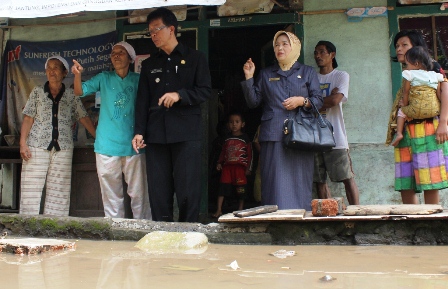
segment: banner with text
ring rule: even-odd
[[[6,116],[8,133],[3,134],[8,134],[19,135],[21,125],[23,120],[22,111],[33,88],[37,85],[44,85],[47,80],[45,69],[45,63],[48,57],[55,55],[59,55],[66,59],[71,68],[74,58],[84,67],[83,80],[89,79],[100,72],[111,69],[110,55],[112,47],[116,41],[117,35],[115,31],[109,33],[90,37],[71,40],[44,42],[32,42],[9,40],[6,45],[3,62],[4,65],[2,81],[3,87],[1,95],[1,112],[0,119],[5,120],[4,114],[6,111]],[[63,82],[67,87],[71,87],[73,83],[73,75],[70,70]],[[1,128],[5,128],[4,124]]]
[[[47,17],[57,15],[74,13],[84,11],[99,11],[122,10],[129,10],[150,8],[159,7],[185,5],[221,5],[225,3],[225,0],[69,0],[42,0],[38,1],[32,0],[2,0],[0,3],[0,17],[21,18]]]

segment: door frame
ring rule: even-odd
[[[214,29],[237,28],[244,28],[250,26],[260,26],[285,24],[285,25],[292,25],[295,33],[302,43],[302,50],[304,50],[306,44],[302,42],[304,38],[303,21],[303,17],[298,13],[282,13],[284,14],[246,15],[242,15],[227,17],[221,17],[210,19],[205,19],[206,15],[200,14],[199,18],[204,20],[190,21],[185,21],[179,22],[178,29],[180,33],[184,30],[197,29],[197,50],[202,51],[209,59],[209,31]],[[202,186],[200,212],[200,221],[202,222],[206,220],[208,216],[208,158],[209,154],[208,149],[208,130],[205,124],[203,135],[205,139],[202,161],[202,176],[201,180]],[[119,41],[124,40],[126,35],[135,34],[142,34],[148,31],[148,27],[146,23],[140,24],[126,24],[127,20],[123,18],[117,21],[116,25]],[[202,106],[203,112],[203,117],[208,123],[208,106]],[[299,61],[303,63],[304,52],[300,54]],[[117,11],[118,16],[124,16],[125,11]]]

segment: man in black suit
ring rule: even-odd
[[[179,209],[179,222],[198,222],[201,191],[201,113],[200,104],[204,102],[211,97],[211,78],[207,60],[204,54],[179,43],[176,37],[177,31],[177,19],[171,11],[165,8],[160,8],[148,14],[149,33],[153,42],[159,51],[142,62],[141,74],[139,82],[136,104],[134,138],[131,143],[136,151],[146,147],[146,155],[149,195],[153,221],[173,221],[173,204],[175,192]]]

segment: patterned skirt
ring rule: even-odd
[[[399,191],[412,189],[418,191],[448,188],[447,172],[448,156],[448,143],[438,144],[435,138],[435,131],[438,125],[438,118],[432,118],[419,123],[407,123],[404,137],[394,149],[395,167],[395,190]]]

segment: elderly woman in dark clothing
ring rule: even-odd
[[[280,31],[275,34],[273,41],[274,50],[278,63],[270,67],[261,70],[256,81],[254,81],[255,64],[249,58],[243,67],[246,80],[241,83],[248,106],[253,108],[261,104],[263,105],[259,138],[261,149],[260,155],[261,165],[262,193],[262,201],[264,205],[278,205],[279,209],[311,209],[313,172],[313,153],[285,148],[282,142],[283,132],[282,128],[285,119],[296,114],[299,107],[305,107],[302,111],[303,117],[312,117],[310,100],[320,109],[323,103],[320,85],[315,71],[312,67],[301,64],[297,61],[300,55],[301,45],[300,41],[292,32]]]

